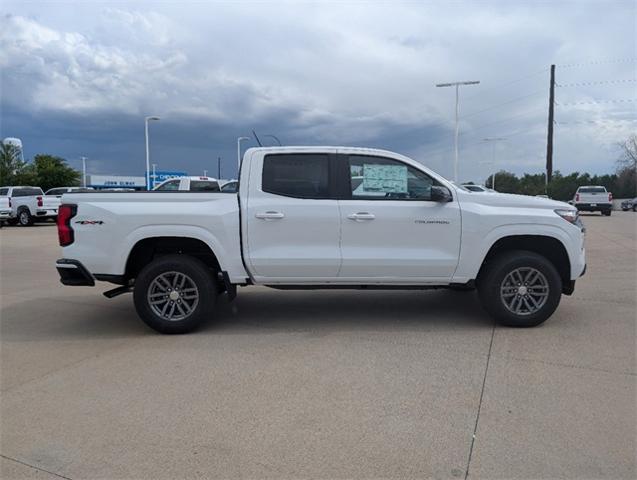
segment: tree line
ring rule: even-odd
[[[546,186],[546,178],[544,173],[538,174],[530,174],[526,173],[521,176],[517,176],[511,172],[503,171],[495,173],[495,187],[498,192],[528,195],[546,195],[557,200],[567,201],[572,199],[578,187],[586,185],[598,185],[603,186],[617,198],[632,198],[637,196],[637,135],[633,135],[620,145],[622,153],[616,164],[616,172],[612,174],[598,175],[576,172],[566,175],[558,171],[554,172],[550,183]],[[493,185],[493,175],[487,179],[486,187]]]
[[[64,158],[47,154],[41,154],[35,155],[32,162],[28,163],[21,160],[18,148],[13,145],[0,143],[0,186],[22,185],[39,186],[45,191],[51,188],[66,186],[79,186],[81,173],[69,166]]]

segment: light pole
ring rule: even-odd
[[[459,126],[459,87],[462,85],[475,85],[481,83],[478,81],[463,81],[459,82],[455,82],[436,84],[436,87],[448,87],[455,86],[455,124],[454,147],[455,152],[454,161],[454,181],[457,182],[458,180],[458,148]]]
[[[237,177],[238,175],[240,170],[241,164],[241,141],[246,140],[250,140],[250,137],[241,136],[237,138]]]
[[[492,162],[495,168],[495,156],[497,143],[501,141],[505,141],[506,139],[507,138],[499,137],[493,137],[491,138],[484,138],[483,141],[486,142],[491,142],[493,146],[492,153]],[[492,189],[495,190],[495,179],[496,175],[495,170],[492,177]]]
[[[268,137],[272,138],[277,141],[278,145],[281,146],[282,146],[281,141],[275,135],[271,134],[266,134],[268,135],[263,135],[263,137]]]
[[[146,155],[146,174],[147,190],[150,191],[150,162],[149,141],[149,132],[148,127],[149,121],[157,120],[156,121],[160,120],[160,118],[156,116],[145,116],[145,133]]]
[[[207,177],[207,170],[204,170],[204,175],[202,176]]]
[[[157,164],[155,163],[153,163],[152,166],[152,187],[154,188],[156,181],[156,168]]]
[[[86,162],[87,158],[83,156],[81,157],[82,163],[83,181],[83,187],[86,188]]]

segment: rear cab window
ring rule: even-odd
[[[156,190],[159,191],[175,191],[179,190],[179,188],[180,180],[171,180],[158,187]]]
[[[13,194],[14,198],[15,197],[34,196],[43,195],[43,191],[39,188],[32,188],[29,187],[25,188],[20,188],[14,189]]]
[[[329,154],[307,154],[273,154],[265,155],[262,174],[262,190],[268,193],[285,196],[306,199],[330,199],[329,164]]]
[[[190,186],[189,190],[192,192],[220,192],[220,189],[218,183],[214,181],[204,181],[190,180]]]
[[[7,188],[0,188],[0,196],[7,196],[9,191],[9,189]]]
[[[605,187],[581,187],[578,189],[578,193],[607,193],[607,191]]]

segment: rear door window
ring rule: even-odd
[[[265,156],[264,161],[262,179],[262,191],[274,194],[291,197],[309,199],[325,199],[330,198],[329,166],[329,156],[325,154],[274,154]]]

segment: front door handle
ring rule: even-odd
[[[267,211],[263,213],[259,213],[255,214],[255,217],[259,219],[268,220],[282,219],[285,215],[283,213],[275,211]]]
[[[347,218],[355,221],[366,221],[373,220],[375,219],[375,215],[367,212],[358,212],[353,214],[349,214]]]

